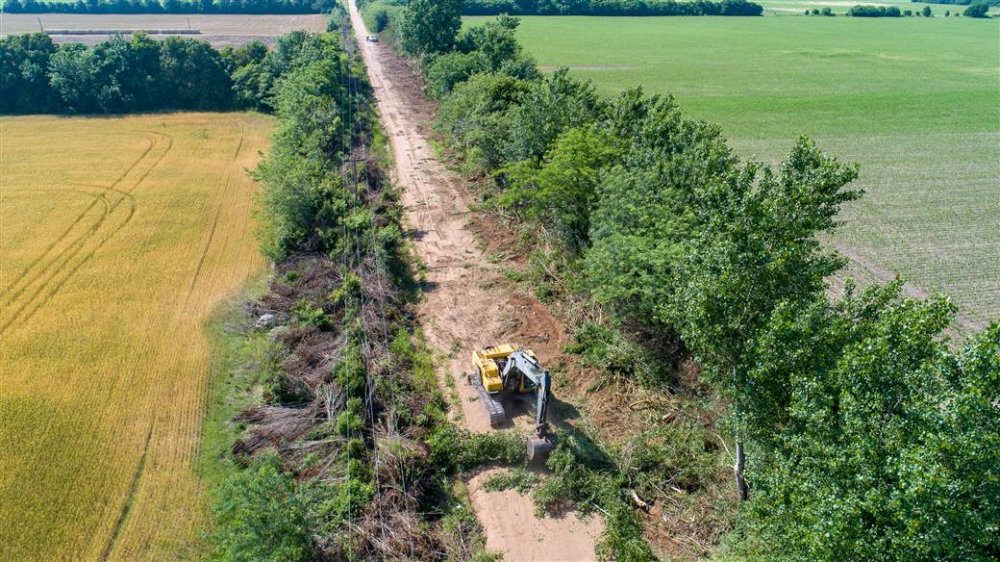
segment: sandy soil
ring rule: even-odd
[[[490,431],[487,415],[475,401],[475,390],[467,384],[465,375],[473,348],[501,342],[514,342],[533,348],[544,361],[557,353],[566,336],[556,320],[539,303],[500,288],[501,273],[484,257],[469,223],[470,194],[464,181],[437,161],[427,139],[434,110],[421,93],[421,83],[408,66],[386,46],[362,41],[368,33],[352,1],[351,18],[375,93],[383,125],[391,139],[396,166],[395,177],[403,189],[402,199],[413,244],[427,269],[425,297],[418,314],[431,347],[449,355],[441,376],[452,376],[459,393],[458,418],[472,432]],[[485,530],[488,549],[502,552],[507,561],[593,561],[595,541],[602,531],[602,523],[596,516],[581,520],[573,515],[557,518],[534,518],[531,498],[512,492],[489,493],[481,489],[483,474],[468,482],[472,503]],[[528,425],[524,415],[514,421],[519,426]]]
[[[256,39],[273,47],[277,38],[294,30],[320,32],[326,29],[327,16],[321,14],[309,15],[199,15],[165,14],[126,15],[108,14],[4,14],[0,23],[0,35],[31,33],[37,32],[41,29],[52,30],[75,29],[122,30],[151,29],[197,29],[200,33],[196,35],[183,35],[183,37],[207,41],[218,47],[229,45],[239,46]],[[77,42],[92,45],[108,39],[108,35],[53,35],[52,39],[57,43]],[[164,39],[168,35],[152,35],[153,39]]]

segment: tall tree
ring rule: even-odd
[[[164,41],[161,48],[162,84],[169,89],[172,99],[168,102],[172,107],[184,109],[223,109],[231,105],[232,93],[232,82],[227,72],[221,55],[207,43],[178,37],[172,37]]]
[[[47,35],[39,33],[23,35],[14,35],[0,41],[0,113],[34,113],[51,111],[54,107],[55,95],[49,83],[48,72],[51,58],[57,51],[57,47]]]
[[[405,11],[401,24],[402,47],[410,54],[418,55],[448,52],[453,46],[457,35],[461,27],[461,16],[462,0],[412,0]]]
[[[81,44],[71,44],[63,47],[52,57],[49,71],[50,81],[53,90],[59,98],[63,107],[70,112],[77,113],[91,113],[99,111],[98,98],[97,60],[94,55],[94,51]]]
[[[746,500],[748,491],[743,472],[745,464],[744,437],[746,431],[744,413],[753,406],[747,374],[757,361],[751,346],[779,303],[807,301],[824,290],[824,279],[844,266],[841,257],[823,250],[817,236],[836,227],[835,217],[843,203],[859,198],[862,192],[844,188],[857,177],[856,170],[822,154],[812,143],[801,139],[777,174],[752,162],[728,174],[722,181],[708,182],[695,191],[694,213],[701,219],[701,229],[691,240],[684,258],[676,265],[674,285],[678,288],[673,298],[659,307],[664,319],[679,330],[683,340],[695,354],[708,376],[730,395],[734,403],[737,431],[735,471],[740,498]]]
[[[755,363],[752,344],[778,304],[808,300],[824,290],[824,278],[841,267],[841,258],[823,251],[816,236],[835,227],[835,216],[842,204],[860,196],[860,192],[844,189],[856,176],[856,170],[822,154],[811,142],[800,140],[778,173],[752,162],[739,168],[716,128],[681,119],[669,98],[652,104],[626,95],[615,106],[617,129],[637,140],[622,169],[606,175],[591,226],[592,248],[587,254],[588,269],[597,297],[614,302],[642,320],[676,330],[704,368],[704,375],[717,384],[734,403],[737,433],[735,472],[740,498],[746,498],[744,437],[746,409],[751,408],[748,372]]]
[[[954,306],[942,297],[922,302],[903,298],[899,281],[855,295],[850,285],[844,300],[832,307],[820,296],[808,307],[781,306],[757,343],[758,364],[749,379],[772,388],[778,415],[754,417],[762,462],[751,468],[756,490],[745,514],[751,544],[783,560],[993,560],[1000,546],[995,530],[1000,512],[1000,478],[994,470],[1000,460],[1000,430],[996,425],[1000,404],[1000,324],[975,337],[963,353],[954,355],[940,335],[953,318]]]
[[[497,206],[521,209],[527,217],[536,220],[546,228],[556,232],[566,247],[575,254],[589,245],[590,217],[596,200],[597,186],[603,170],[615,162],[621,154],[621,142],[594,126],[571,129],[558,138],[542,163],[538,164],[531,160],[522,161],[504,169],[509,187],[493,201]]]

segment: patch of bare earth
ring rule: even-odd
[[[396,180],[402,188],[402,199],[414,247],[426,268],[425,297],[417,312],[429,343],[437,351],[450,354],[441,376],[454,378],[458,392],[461,421],[472,432],[490,431],[487,415],[475,402],[475,390],[464,381],[471,353],[475,348],[504,341],[516,341],[532,348],[548,362],[566,336],[546,309],[532,299],[515,295],[502,286],[501,271],[486,259],[469,224],[470,194],[464,181],[437,161],[428,141],[433,109],[422,94],[422,84],[405,62],[385,46],[362,43],[362,52],[376,97],[383,126],[390,137],[396,165]],[[604,528],[597,517],[578,518],[571,514],[561,518],[535,518],[532,498],[512,492],[488,492],[482,489],[481,480],[470,481],[470,498],[487,536],[487,548],[501,552],[508,561],[549,561],[594,560],[594,544]],[[351,16],[357,37],[369,35],[355,7],[351,2]]]
[[[116,31],[125,32],[136,30],[196,30],[198,34],[185,34],[180,37],[206,41],[217,47],[228,46],[241,46],[255,40],[274,46],[279,37],[293,31],[321,32],[326,30],[327,16],[322,14],[286,15],[259,15],[225,14],[200,15],[166,14],[5,14],[0,34],[13,35],[54,30],[73,30],[77,32],[99,30],[110,34],[52,34],[52,40],[57,43],[82,43],[91,46],[106,40]],[[155,39],[163,39],[173,35],[169,33],[149,35]]]

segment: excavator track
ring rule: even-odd
[[[469,383],[475,388],[479,396],[480,401],[488,414],[491,427],[495,428],[500,426],[507,421],[507,415],[501,402],[497,400],[484,389],[481,378],[472,373],[468,378]]]

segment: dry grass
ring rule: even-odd
[[[109,559],[113,560],[176,559],[197,542],[205,502],[194,472],[211,350],[201,326],[211,311],[266,267],[253,235],[250,201],[255,187],[246,173],[266,147],[271,121],[252,114],[180,114],[118,118],[8,117],[0,121],[0,407],[0,560]]]
[[[86,29],[117,30],[193,28],[199,30],[200,34],[186,37],[208,41],[216,46],[241,45],[253,40],[260,40],[272,46],[280,36],[296,30],[322,32],[326,29],[327,16],[322,14],[302,15],[193,15],[171,14],[121,15],[107,14],[91,15],[81,14],[5,14],[0,35],[31,33],[40,31],[39,21],[43,29]],[[79,42],[91,45],[107,39],[107,35],[57,35],[52,38],[58,43]],[[158,39],[165,36],[153,36]]]

